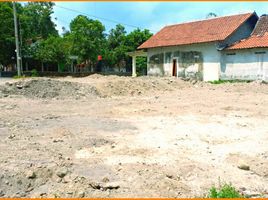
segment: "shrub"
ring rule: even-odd
[[[226,184],[225,182],[225,184],[221,186],[217,189],[215,186],[211,187],[208,195],[208,198],[240,198],[244,197],[230,184]]]
[[[37,77],[38,75],[38,73],[36,69],[32,69],[34,70],[31,70],[31,77]]]

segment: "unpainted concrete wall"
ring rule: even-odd
[[[148,49],[148,54],[147,73],[148,75],[167,76],[172,76],[173,59],[177,59],[177,70],[179,76],[195,76],[197,72],[202,72],[201,76],[204,81],[217,80],[219,79],[220,59],[221,53],[218,51],[216,49],[215,43],[203,43],[201,44],[197,44],[181,46],[177,46],[157,48]],[[163,56],[163,62],[152,62],[153,58],[158,57],[155,55],[159,55]],[[195,62],[191,61],[191,59],[187,58],[187,54],[193,54],[196,58]],[[196,57],[199,55],[199,58]]]
[[[231,80],[237,79],[244,80],[254,80],[259,79],[263,80],[268,81],[268,48],[264,49],[265,48],[259,48],[255,49],[250,49],[231,51],[223,51],[222,54],[221,68],[220,75],[220,79]]]

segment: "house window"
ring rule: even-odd
[[[226,55],[228,56],[235,55],[237,54],[235,53],[227,53]]]
[[[266,54],[266,52],[265,51],[261,51],[259,52],[255,52],[255,54]]]

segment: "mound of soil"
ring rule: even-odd
[[[11,83],[7,83],[0,88],[0,96],[15,95],[20,95],[24,96],[28,98],[35,98],[50,99],[55,98],[59,99],[72,98],[93,97],[99,95],[97,90],[94,86],[77,83],[66,81],[62,81],[50,79],[43,79],[37,78],[39,79],[28,79],[16,82]]]
[[[176,88],[182,88],[191,86],[192,85],[182,80],[171,77],[140,77],[132,78],[130,77],[108,76],[103,77],[95,75],[96,76],[89,76],[87,80],[93,79],[92,84],[96,86],[101,95],[105,97],[118,96],[127,96],[148,95],[154,94],[160,92],[168,91],[172,91]]]

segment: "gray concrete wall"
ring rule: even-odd
[[[187,76],[192,76],[201,71],[202,75],[201,75],[203,80],[206,81],[218,80],[220,72],[220,59],[221,53],[216,50],[216,43],[203,43],[201,44],[197,44],[181,46],[164,47],[160,48],[154,48],[148,49],[148,54],[147,73],[148,75],[163,76],[172,76],[173,59],[177,59],[177,66],[178,76],[183,76],[183,74]],[[189,64],[190,65],[184,66],[181,62],[181,54],[176,52],[198,52],[202,58],[202,64],[199,59],[198,62]],[[163,54],[163,63],[158,63],[150,62],[150,58],[154,58],[152,57],[159,54]],[[170,57],[169,55],[170,52]]]
[[[268,81],[268,48],[258,48],[254,49],[250,49],[230,51],[222,51],[221,67],[220,74],[220,79],[231,80],[237,79],[244,80],[254,80],[258,79]]]

